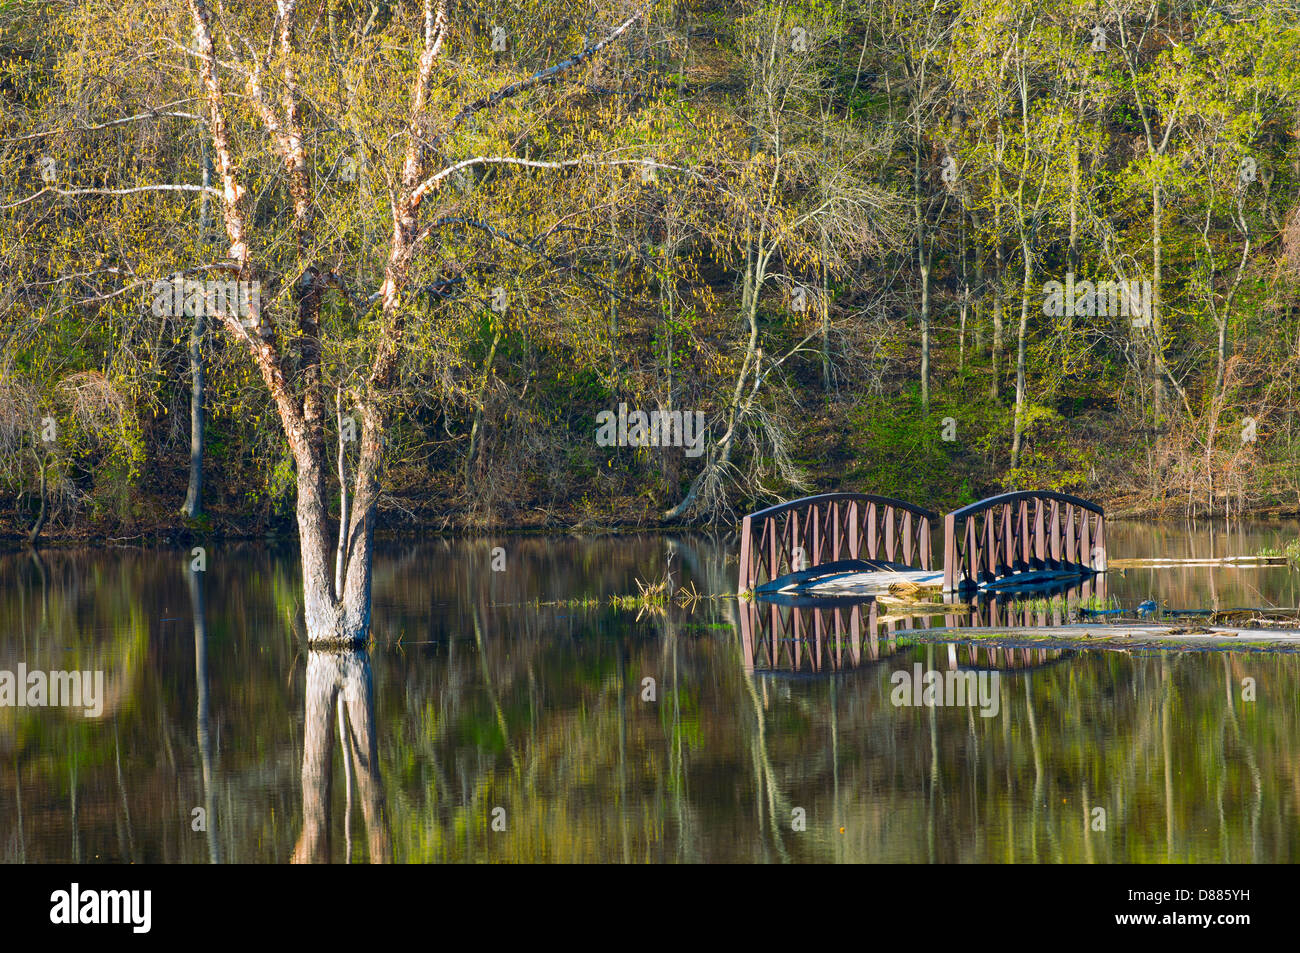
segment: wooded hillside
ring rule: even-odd
[[[1113,513],[1300,512],[1296,378],[1300,365],[1300,17],[1295,3],[851,0],[778,4],[610,0],[481,4],[323,0],[209,3],[130,0],[38,3],[0,0],[0,533],[128,536],[182,526],[248,534],[287,525],[309,489],[324,512],[362,529],[372,508],[382,529],[727,521],[756,503],[809,490],[858,489],[943,508],[1005,489],[1059,489],[1106,501]],[[678,424],[652,433],[598,440],[598,416],[620,410]]]

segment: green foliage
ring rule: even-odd
[[[840,484],[946,507],[1004,489],[1049,489],[1203,509],[1229,495],[1286,507],[1300,497],[1293,376],[1300,319],[1295,293],[1300,25],[1292,7],[1266,1],[1246,17],[1180,0],[1096,50],[1074,0],[967,5],[894,0],[690,5],[659,11],[556,85],[502,100],[444,144],[438,162],[493,155],[501,163],[466,166],[429,193],[400,305],[399,370],[388,404],[387,493],[422,519],[650,521],[712,474],[697,513],[724,518],[753,499]],[[0,386],[24,399],[0,399],[0,482],[17,502],[0,523],[26,521],[42,466],[53,483],[60,527],[86,513],[121,523],[176,509],[187,467],[189,320],[141,307],[154,277],[202,272],[227,253],[220,197],[209,196],[207,235],[199,235],[200,194],[151,188],[200,182],[209,129],[200,119],[188,12],[156,0],[47,5],[0,2]],[[298,68],[314,214],[311,250],[300,249],[284,165],[246,89],[227,97],[235,165],[252,201],[249,239],[292,389],[304,342],[291,289],[305,262],[335,277],[320,310],[326,443],[334,441],[333,396],[363,394],[390,315],[371,302],[389,267],[393,184],[400,176],[422,21],[415,5],[344,4],[291,56],[271,41],[266,76]],[[233,524],[291,516],[295,479],[277,405],[241,339],[214,325],[207,336],[207,488]],[[532,0],[493,15],[512,39],[505,54],[487,47],[482,16],[455,17],[420,124],[438,130],[466,103],[556,62],[626,12],[616,4],[577,8]],[[704,411],[713,445],[705,457],[593,446],[593,415],[621,403]],[[1048,280],[1157,279],[1158,312],[1144,329],[1120,314],[1046,315],[1041,290]],[[220,28],[274,39],[272,7],[232,7]],[[113,413],[71,409],[66,381],[102,376]],[[33,420],[51,414],[63,433],[52,460],[41,456]],[[927,380],[919,387],[923,272],[929,353]],[[54,159],[61,196],[44,190],[40,158]],[[1234,436],[1246,416],[1258,421],[1259,439],[1246,446]],[[191,103],[172,116],[153,113],[160,103]]]

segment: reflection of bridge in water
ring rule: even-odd
[[[1069,587],[1046,588],[1033,597],[981,593],[968,605],[951,603],[940,608],[913,608],[871,597],[812,597],[784,594],[753,600],[737,601],[744,667],[751,672],[815,675],[840,673],[864,668],[893,657],[898,652],[900,635],[941,626],[948,629],[1000,629],[1037,626],[1063,626],[1074,620],[1080,608],[1094,598],[1105,599],[1104,576]],[[1008,672],[1046,666],[1073,653],[1062,649],[961,643],[959,634],[947,647],[949,668],[993,669]]]

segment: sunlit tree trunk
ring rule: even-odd
[[[1015,395],[1014,430],[1010,464],[1013,469],[1018,465],[1022,443],[1024,408],[1026,393],[1025,371],[1027,327],[1031,289],[1032,265],[1031,253],[1027,240],[1022,239],[1022,252],[1024,271],[1021,294],[1020,316],[1017,333],[1016,388]]]
[[[203,309],[196,309],[190,332],[189,353],[191,377],[190,412],[190,446],[189,479],[186,497],[181,510],[183,516],[193,519],[200,515],[202,508],[202,478],[204,458],[204,407],[205,391],[203,349],[206,319]],[[209,226],[209,195],[205,190],[200,197],[199,248],[206,248]],[[206,134],[201,134],[202,185],[206,190],[211,184],[211,163],[209,159]]]
[[[1163,362],[1163,345],[1161,305],[1162,271],[1162,216],[1163,208],[1161,188],[1158,179],[1152,184],[1152,254],[1153,264],[1151,306],[1152,347],[1154,352],[1152,367],[1153,407],[1154,424],[1158,427],[1162,414],[1162,383],[1160,369]]]
[[[959,272],[958,276],[959,288],[959,373],[964,372],[965,361],[967,321],[970,304],[970,284],[968,266],[968,253],[966,231],[966,216],[964,210],[960,218],[959,235]]]
[[[918,120],[918,129],[914,144],[914,209],[917,261],[920,280],[920,377],[922,413],[929,414],[930,379],[930,260],[925,238],[925,218],[922,206],[921,143]]]
[[[990,395],[995,401],[998,397],[1000,388],[999,356],[1002,346],[1004,325],[1003,310],[1002,283],[1004,268],[1004,256],[1001,237],[1001,207],[996,210],[994,239],[995,245],[995,267],[992,285],[993,303],[992,316],[991,365],[991,376]]]

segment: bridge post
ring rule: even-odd
[[[1067,503],[1065,510],[1065,560],[1066,564],[1076,562],[1077,556],[1075,541],[1075,506],[1071,503]]]
[[[741,547],[739,559],[739,592],[752,591],[753,579],[752,561],[753,557],[752,550],[753,546],[751,537],[752,531],[752,517],[747,515],[743,518],[741,533]]]
[[[832,529],[832,560],[838,560],[842,558],[841,510],[837,501],[831,504]]]
[[[874,500],[867,503],[866,533],[867,551],[867,558],[874,560],[878,555],[877,535],[878,509]]]
[[[802,561],[797,558],[802,540],[799,531],[799,519],[797,511],[792,511],[788,523],[790,530],[789,554],[792,571],[798,571],[803,566],[795,564]],[[775,572],[776,564],[774,563],[770,571]]]
[[[1017,504],[1017,517],[1019,540],[1017,567],[1026,570],[1031,567],[1031,542],[1029,528],[1029,499],[1020,499]]]
[[[775,568],[778,564],[778,546],[776,530],[774,521],[768,519],[767,524],[770,529],[767,530],[770,542],[769,550],[770,556],[770,561],[768,565],[769,574],[775,572]]]
[[[1105,519],[1104,514],[1098,516],[1097,536],[1094,545],[1094,553],[1099,556],[1099,565],[1094,565],[1093,568],[1101,572],[1105,572],[1107,568],[1108,558],[1105,535]]]
[[[1034,531],[1034,547],[1033,568],[1040,569],[1046,567],[1046,546],[1044,520],[1044,508],[1042,498],[1035,500]]]
[[[956,522],[954,514],[950,512],[944,516],[944,583],[943,592],[948,593],[955,592],[957,587],[957,563],[960,557],[955,537]]]
[[[1059,569],[1061,562],[1061,543],[1060,506],[1058,500],[1054,499],[1051,501],[1050,516],[1050,548],[1052,568]]]
[[[1091,567],[1093,560],[1093,554],[1091,540],[1091,516],[1085,509],[1082,513],[1082,520],[1080,546],[1080,565]]]
[[[1008,573],[1012,571],[1015,563],[1013,526],[1010,505],[1003,504],[997,507],[1001,514],[1002,534],[1002,542],[999,565],[994,569],[994,577],[1004,573],[999,570],[1004,570]]]
[[[820,506],[814,505],[810,509],[812,537],[811,558],[809,565],[818,565],[821,561],[821,548],[822,544],[821,531],[821,521],[822,515]]]

